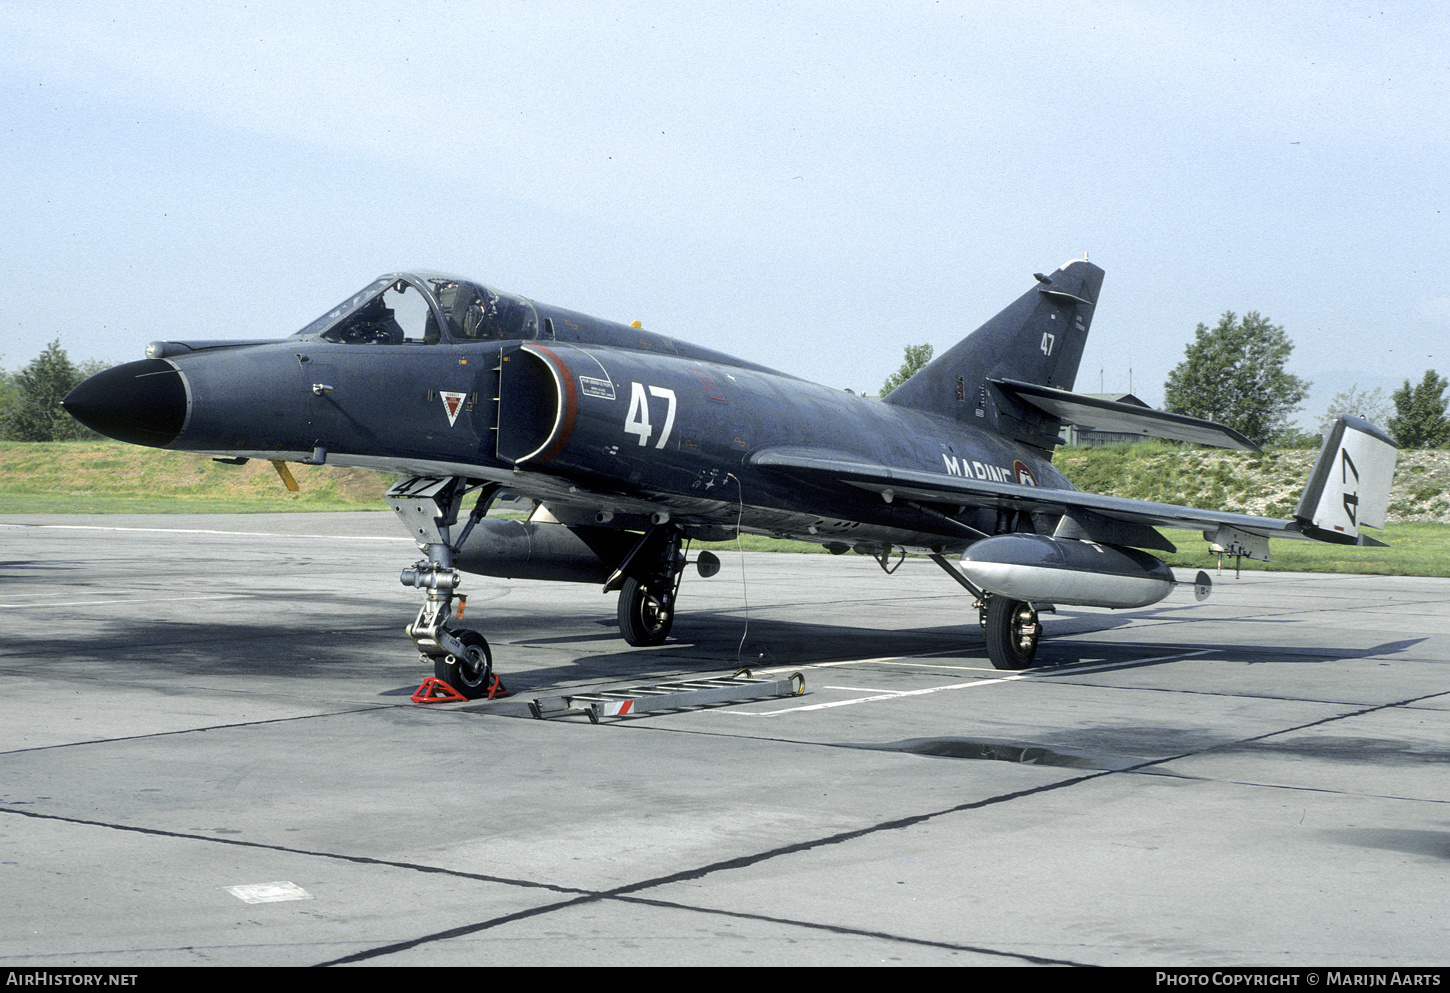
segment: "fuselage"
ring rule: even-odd
[[[909,504],[835,487],[809,491],[750,463],[751,454],[777,446],[818,451],[831,457],[1001,482],[1072,488],[1042,451],[956,420],[832,389],[650,332],[523,300],[439,273],[385,276],[288,340],[225,344],[159,342],[147,350],[151,358],[107,371],[77,388],[66,407],[102,432],[137,443],[228,458],[315,461],[423,476],[460,476],[493,482],[542,501],[563,524],[646,522],[668,502],[670,517],[688,534],[719,537],[739,530],[832,544],[960,549],[970,543],[968,529],[995,534],[993,509],[965,509],[954,524]]]

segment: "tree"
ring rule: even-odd
[[[0,368],[0,439],[8,440],[10,438],[8,413],[19,394],[14,383],[14,375]]]
[[[1194,342],[1187,346],[1185,360],[1171,372],[1165,385],[1165,407],[1168,411],[1211,420],[1227,425],[1261,445],[1287,428],[1290,415],[1297,411],[1308,393],[1309,383],[1287,372],[1284,367],[1293,347],[1282,326],[1275,326],[1256,312],[1248,312],[1240,322],[1234,313],[1226,312],[1214,329],[1198,324]]]
[[[905,346],[903,363],[899,369],[886,378],[878,396],[883,397],[904,383],[929,363],[933,357],[934,349],[930,342],[917,346]]]
[[[81,425],[63,411],[60,402],[84,376],[72,363],[57,339],[26,367],[11,377],[15,394],[4,417],[10,438],[22,441],[56,441],[95,437],[95,433]]]
[[[1367,392],[1361,390],[1353,383],[1349,388],[1335,395],[1319,421],[1319,432],[1324,435],[1338,417],[1349,415],[1362,417],[1379,427],[1385,427],[1391,419],[1391,404],[1382,389],[1377,388]]]
[[[1389,421],[1388,427],[1396,442],[1403,449],[1440,448],[1450,446],[1450,422],[1446,415],[1448,399],[1443,394],[1449,382],[1431,370],[1427,370],[1420,384],[1412,387],[1407,378],[1402,388],[1391,395],[1397,413]]]

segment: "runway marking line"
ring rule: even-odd
[[[106,600],[17,603],[0,603],[0,609],[31,609],[59,607],[100,605],[105,606],[124,606],[161,601],[170,602],[205,600],[213,600],[242,597],[249,594],[228,593],[224,594],[189,596],[157,596],[122,599],[123,593]]]
[[[394,541],[412,541],[410,537],[299,534],[264,532],[242,532],[197,528],[151,528],[85,525],[42,524],[32,525],[5,524],[0,527],[17,528],[44,528],[74,530],[90,530],[124,532],[193,534],[256,537],[307,538],[331,540]]]
[[[820,688],[825,689],[853,692],[872,693],[894,693],[903,692],[880,687],[862,687],[831,685],[824,685]]]
[[[742,716],[771,717],[928,695],[940,692],[985,686],[1041,677],[1047,674],[1041,671],[1025,671],[1018,673],[905,691],[867,691],[870,695],[858,698],[765,711],[752,711],[729,708],[702,711],[706,713],[729,714]],[[1158,657],[1060,670],[1074,674],[1100,672],[1158,662],[1179,660],[1211,654],[1219,649],[1204,649]],[[905,663],[912,657],[884,658],[863,660],[848,660],[762,671],[770,673],[873,663]],[[852,690],[847,687],[822,686],[827,689]]]

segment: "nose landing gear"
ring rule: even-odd
[[[493,672],[491,654],[486,640],[480,632],[457,624],[467,597],[454,592],[462,579],[453,561],[474,526],[484,515],[500,487],[496,484],[479,484],[477,502],[457,540],[450,539],[464,497],[470,488],[467,480],[459,477],[437,478],[415,477],[400,481],[387,491],[387,502],[410,530],[426,557],[400,574],[402,585],[427,590],[427,597],[414,622],[405,629],[420,653],[420,661],[433,663],[434,675],[469,700],[506,694]],[[458,611],[454,610],[454,599],[459,601]]]

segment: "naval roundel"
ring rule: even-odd
[[[1038,485],[1034,475],[1028,467],[1021,460],[1015,460],[1013,466],[1013,472],[1017,483],[1021,485],[1034,486]]]

